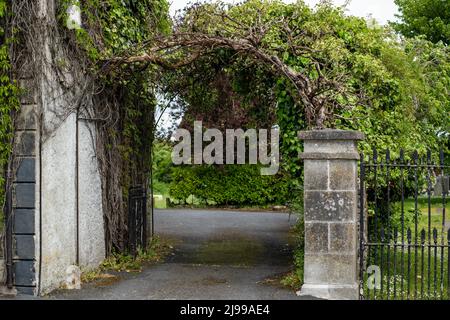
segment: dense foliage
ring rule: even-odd
[[[287,177],[282,175],[270,176],[264,176],[260,175],[259,167],[255,165],[226,165],[221,167],[203,165],[199,166],[194,166],[178,167],[174,168],[170,190],[170,196],[176,199],[185,200],[191,195],[205,203],[210,203],[216,205],[237,205],[241,206],[252,205],[257,205],[264,206],[270,204],[279,204],[284,205],[289,194]]]
[[[399,7],[401,15],[399,17],[402,21],[393,24],[396,30],[407,37],[413,37],[421,35],[425,35],[428,40],[436,43],[440,41],[446,44],[450,44],[450,2],[447,0],[395,0],[395,2]]]
[[[11,13],[9,9],[8,1],[4,0],[0,0],[0,51],[0,232],[3,227],[3,207],[5,198],[4,194],[6,179],[6,174],[12,149],[13,121],[13,113],[18,109],[19,105],[18,96],[19,92],[18,87],[11,75],[11,65],[9,51],[12,38],[12,34],[6,30],[7,26],[7,22]]]
[[[448,47],[441,43],[436,44],[423,37],[399,39],[396,33],[388,27],[379,26],[363,19],[344,15],[342,10],[323,3],[313,10],[301,2],[286,4],[279,1],[250,0],[241,4],[230,6],[209,4],[188,9],[180,19],[180,29],[191,34],[193,41],[232,42],[244,39],[256,43],[255,49],[281,61],[290,69],[302,74],[312,81],[325,77],[336,83],[334,87],[324,88],[319,95],[328,102],[335,101],[335,105],[327,105],[326,112],[332,114],[325,123],[327,127],[360,130],[367,136],[360,149],[369,155],[374,147],[380,151],[391,149],[391,158],[398,158],[400,149],[405,149],[405,158],[410,160],[415,149],[422,157],[429,148],[436,155],[439,148],[443,147],[448,152],[450,125],[450,56]],[[294,83],[288,76],[273,71],[274,67],[250,53],[236,54],[241,49],[211,47],[194,62],[176,70],[175,74],[167,74],[168,92],[177,87],[176,95],[181,101],[185,118],[182,125],[189,129],[191,121],[202,119],[211,127],[223,128],[227,125],[237,124],[244,128],[257,124],[268,126],[276,124],[281,128],[282,172],[280,183],[285,191],[293,188],[291,183],[301,185],[301,164],[297,157],[302,148],[296,132],[309,128],[308,107],[299,96]],[[246,180],[254,178],[250,170],[247,177],[232,174],[221,167],[178,167],[175,172],[171,192],[181,199],[193,194],[202,199],[218,198],[219,204],[231,199],[240,205],[239,189],[232,186],[241,183],[246,191]],[[296,254],[298,277],[301,278],[303,251],[301,241]],[[239,118],[230,121],[227,113],[231,108]],[[261,189],[255,187],[263,201],[268,201]],[[400,177],[394,172],[390,180],[395,181]],[[377,185],[382,189],[386,182],[379,180]],[[396,198],[396,190],[392,189],[391,197]],[[235,172],[245,170],[236,165]],[[293,194],[280,192],[289,198]],[[253,110],[261,110],[261,116]],[[221,189],[227,183],[230,188]],[[407,192],[412,186],[406,185]],[[419,177],[420,184],[425,180]]]
[[[312,9],[301,2],[286,4],[279,1],[250,0],[242,4],[228,7],[216,5],[195,6],[191,9],[187,9],[179,28],[190,28],[194,40],[199,32],[213,38],[219,36],[226,40],[252,35],[264,51],[283,61],[288,67],[307,76],[312,81],[323,76],[338,83],[339,90],[325,91],[324,96],[332,95],[345,107],[328,108],[326,112],[333,113],[326,125],[337,128],[359,130],[365,133],[367,138],[361,145],[361,150],[368,154],[375,148],[381,151],[391,148],[393,158],[397,158],[402,147],[405,151],[405,158],[410,159],[415,149],[423,156],[429,148],[435,155],[440,147],[448,148],[450,98],[449,48],[440,44],[436,45],[424,39],[418,38],[399,41],[395,33],[388,28],[372,24],[363,19],[344,15],[341,9],[324,4]],[[294,183],[301,174],[301,164],[297,157],[303,146],[297,137],[297,131],[308,128],[308,118],[304,104],[293,88],[293,83],[286,76],[273,73],[272,67],[250,54],[237,54],[230,48],[211,48],[198,59],[166,76],[167,92],[175,91],[183,107],[184,117],[182,126],[190,128],[193,120],[203,120],[211,127],[225,128],[239,126],[244,128],[251,127],[279,125],[281,133],[282,164],[284,171],[290,174]],[[237,116],[230,120],[229,109]]]

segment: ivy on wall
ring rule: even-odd
[[[7,168],[12,150],[13,122],[13,114],[19,107],[19,98],[18,100],[19,90],[18,85],[11,75],[11,65],[10,61],[9,50],[12,38],[7,32],[7,21],[10,14],[9,8],[7,0],[0,0],[0,19],[1,23],[0,30],[0,102],[0,191],[0,202],[2,210],[0,212],[0,233],[4,225],[3,209],[5,198],[6,176]]]
[[[59,28],[66,37],[65,42],[69,47],[73,43],[78,50],[78,59],[88,65],[89,76],[95,79],[95,90],[91,92],[94,108],[95,118],[102,120],[97,123],[97,156],[102,177],[103,199],[107,252],[125,251],[127,246],[127,203],[128,189],[135,185],[144,185],[148,183],[151,155],[151,148],[153,139],[154,113],[156,105],[155,84],[158,77],[157,69],[140,65],[118,67],[112,70],[106,61],[113,57],[122,55],[127,52],[136,52],[143,43],[152,42],[155,36],[170,32],[171,23],[168,14],[169,6],[167,0],[88,0],[84,1],[68,0],[59,0],[58,13]],[[67,30],[68,8],[73,5],[80,5],[82,20],[81,29]]]

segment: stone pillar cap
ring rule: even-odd
[[[298,137],[303,140],[365,140],[365,134],[361,132],[357,131],[348,130],[330,129],[322,129],[324,130],[319,130],[303,131],[299,132]]]

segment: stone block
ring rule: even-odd
[[[18,286],[17,288],[16,286],[17,293],[21,295],[35,295],[35,293],[36,287],[22,287]]]
[[[329,162],[329,168],[330,190],[356,190],[356,178],[357,174],[356,167],[356,162],[351,160],[335,160]]]
[[[357,150],[355,141],[332,141],[334,140],[326,141],[318,141],[312,140],[310,141],[305,141],[304,148],[304,153],[322,153],[326,154],[335,153],[346,153],[353,154]]]
[[[21,158],[19,159],[18,160],[18,166],[16,176],[16,182],[35,182],[36,180],[35,171],[35,167],[36,163],[35,158]]]
[[[16,121],[15,126],[16,130],[36,130],[37,128],[37,112],[36,114],[37,106],[32,104],[30,105],[22,105]]]
[[[355,252],[356,248],[356,225],[353,223],[330,223],[329,228],[330,228],[329,247],[330,252],[351,253]]]
[[[15,208],[34,208],[35,206],[35,184],[33,183],[17,183],[19,184],[15,184],[15,186],[13,194],[13,204]]]
[[[320,299],[335,300],[357,300],[359,296],[359,288],[357,284],[351,285],[346,285],[308,284],[303,284],[301,291],[296,293],[300,296],[312,296]]]
[[[305,221],[355,221],[356,211],[356,192],[347,191],[343,192],[313,191],[309,191],[305,190],[304,198],[305,216]]]
[[[1,301],[2,297],[13,298],[16,296],[17,296],[17,291],[14,287],[10,289],[6,286],[2,284],[0,284],[0,299]]]
[[[352,285],[357,283],[357,265],[356,254],[315,254],[305,253],[305,269],[304,271],[305,283],[312,284],[350,284]]]
[[[34,81],[31,79],[24,79],[19,81],[19,83],[21,90],[20,100],[21,104],[35,104],[36,102],[36,91],[34,88]]]
[[[16,134],[16,142],[15,140],[16,146],[16,154],[22,156],[35,156],[36,154],[35,132],[31,131],[21,131],[23,132],[18,131]]]
[[[13,269],[14,267],[15,280],[14,284],[17,286],[34,286],[35,284],[35,262],[33,261],[15,261],[14,264]]]
[[[35,232],[35,210],[33,209],[15,209],[13,215],[14,213],[14,233],[19,234],[34,234]]]
[[[324,253],[328,252],[328,244],[329,234],[328,223],[305,223],[305,253]]]
[[[304,170],[305,174],[304,179],[304,190],[328,190],[328,161],[324,160],[306,160],[304,164]]]
[[[35,258],[35,245],[34,236],[32,235],[15,235],[15,259],[31,260]]]

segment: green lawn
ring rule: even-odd
[[[449,257],[448,248],[443,249],[424,246],[423,247],[419,244],[416,251],[415,246],[409,247],[411,248],[398,246],[394,250],[393,246],[378,246],[375,253],[375,248],[371,247],[368,254],[367,265],[374,265],[381,266],[381,288],[369,290],[367,284],[367,274],[365,274],[364,294],[366,299],[414,299],[421,300],[450,299],[449,284]]]
[[[449,266],[450,262],[447,236],[450,213],[450,204],[447,200],[445,208],[447,227],[443,230],[443,211],[442,198],[431,198],[429,208],[428,197],[420,197],[417,204],[418,218],[418,228],[417,245],[415,245],[414,221],[415,203],[414,199],[407,199],[404,203],[404,212],[409,212],[409,220],[405,224],[404,245],[401,244],[401,232],[399,231],[396,247],[393,240],[382,245],[373,246],[367,249],[367,266],[381,266],[381,288],[369,290],[367,286],[367,274],[364,275],[364,295],[366,299],[450,299],[449,286]],[[396,221],[401,214],[400,205],[398,202],[391,207],[397,208],[392,214],[397,215]],[[411,246],[408,247],[407,232],[408,227],[412,230]],[[433,231],[435,227],[437,231],[437,246],[434,246]],[[425,244],[421,243],[421,230],[425,230]],[[444,249],[438,246],[444,243]],[[430,242],[432,246],[428,246]]]
[[[438,197],[432,197],[430,200],[430,205],[431,229],[435,228],[440,232],[442,228],[443,213],[443,209],[442,198]],[[423,229],[427,231],[429,226],[428,224],[429,218],[428,220],[429,215],[428,200],[427,196],[418,198],[418,203],[417,208],[421,214],[419,220],[418,229],[421,230]],[[415,203],[414,199],[406,199],[404,203],[405,211],[410,210],[414,210],[415,206],[414,203]],[[450,220],[450,199],[446,199],[445,213],[447,225]],[[414,225],[409,225],[413,229]],[[447,232],[449,228],[446,228],[445,232]]]
[[[153,184],[153,185],[154,207],[158,209],[163,209],[167,207],[166,204],[166,200],[169,196],[169,185],[166,183],[160,182],[155,180]]]

